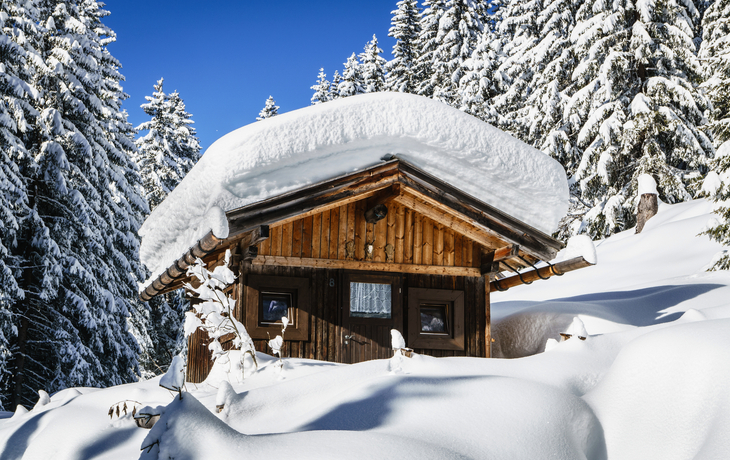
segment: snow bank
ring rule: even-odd
[[[401,93],[375,93],[342,99],[294,111],[240,128],[215,142],[183,181],[152,213],[139,231],[142,238],[140,257],[155,277],[209,231],[222,239],[229,234],[224,212],[264,199],[377,164],[387,154],[394,154],[448,183],[548,234],[552,232],[566,212],[568,204],[568,187],[562,167],[546,155],[488,124],[439,102],[427,98]]]

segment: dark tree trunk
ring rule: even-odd
[[[637,234],[641,232],[646,222],[658,212],[658,201],[657,194],[651,193],[646,193],[641,195],[641,196],[637,211],[637,224],[635,233]]]

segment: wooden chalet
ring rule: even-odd
[[[553,260],[562,243],[394,156],[378,165],[226,212],[230,235],[221,241],[210,233],[152,282],[140,296],[144,300],[182,286],[187,267],[200,257],[211,267],[222,262],[226,249],[232,252],[232,268],[238,277],[230,294],[238,301],[235,315],[246,327],[259,351],[268,352],[267,341],[281,332],[279,318],[284,311],[293,323],[286,330],[284,356],[352,363],[392,356],[390,329],[399,329],[414,352],[435,356],[490,357],[490,293],[590,265],[582,257],[535,269],[536,262]],[[202,382],[212,366],[205,333],[198,331],[189,338],[188,381]]]

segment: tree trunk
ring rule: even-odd
[[[651,193],[643,193],[641,196],[637,211],[637,224],[635,233],[637,234],[641,232],[646,222],[658,212],[658,201],[657,194]]]

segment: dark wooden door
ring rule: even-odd
[[[403,288],[401,275],[376,274],[360,272],[349,272],[344,275],[342,319],[342,352],[343,362],[356,363],[373,359],[388,358],[392,356],[391,341],[391,329],[396,329],[403,333]]]

